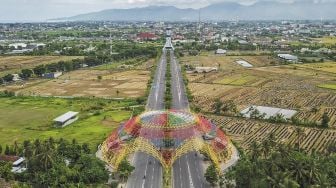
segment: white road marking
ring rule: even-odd
[[[191,188],[194,188],[193,181],[191,174],[189,163],[189,161],[187,157],[187,166],[189,178],[189,180]]]
[[[144,188],[145,182],[147,177],[146,176],[147,174],[148,162],[149,157],[147,156],[146,164],[145,173],[144,177],[145,177],[143,180],[142,188]]]

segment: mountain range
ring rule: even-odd
[[[336,2],[317,2],[306,0],[308,1],[302,1],[291,3],[286,3],[263,1],[250,5],[243,5],[236,3],[219,3],[210,5],[200,9],[182,9],[171,6],[150,6],[141,8],[119,9],[111,9],[90,13],[78,15],[71,17],[55,19],[55,20],[76,21],[102,21],[106,20],[115,21],[197,21],[200,13],[202,20],[210,20],[214,21],[227,20],[318,20],[322,18],[325,19],[336,19]]]

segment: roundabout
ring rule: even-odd
[[[220,172],[220,165],[231,157],[232,149],[230,141],[223,131],[218,128],[214,123],[201,116],[184,111],[169,110],[167,111],[152,111],[146,112],[138,116],[132,118],[126,122],[121,124],[118,129],[113,132],[105,141],[102,145],[101,149],[103,159],[116,169],[122,160],[126,158],[130,154],[137,152],[144,152],[156,158],[162,165],[167,174],[176,160],[187,153],[195,151],[201,153],[211,159]]]

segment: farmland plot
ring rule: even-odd
[[[114,72],[95,70],[90,69],[88,70],[79,70],[68,73],[62,76],[58,79],[46,81],[39,84],[34,85],[25,87],[21,89],[13,90],[18,94],[24,95],[45,96],[63,96],[86,97],[93,97],[113,98],[117,97],[126,98],[134,98],[143,96],[145,92],[149,78],[149,71],[131,70],[132,71]],[[101,75],[101,79],[97,78]]]
[[[194,65],[195,66],[218,66],[223,69],[230,69],[228,70],[240,68],[238,69],[243,69],[245,68],[235,62],[238,60],[243,60],[247,62],[256,67],[270,66],[279,64],[279,60],[270,56],[223,56],[211,54],[210,55],[198,56],[188,56],[181,58],[181,63]]]
[[[47,64],[56,63],[60,61],[68,61],[74,59],[82,58],[84,57],[76,56],[1,56],[0,59],[0,75],[3,75],[11,73],[17,73],[15,72],[22,70],[20,69],[32,68],[39,65],[43,64]]]
[[[211,116],[215,123],[221,127],[228,135],[242,147],[248,150],[251,146],[254,141],[260,142],[266,139],[272,133],[275,135],[276,141],[292,145],[297,144],[299,136],[296,132],[296,127],[288,125],[271,124],[271,123],[242,119],[219,116]],[[311,128],[303,128],[304,132],[303,135],[300,135],[301,140],[300,147],[305,150],[309,152],[315,151],[324,152],[329,145],[336,142],[336,130],[332,130]]]

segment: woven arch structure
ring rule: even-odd
[[[192,151],[198,151],[207,154],[218,168],[219,168],[221,162],[225,161],[230,152],[230,141],[223,131],[216,127],[214,123],[201,116],[196,115],[189,112],[181,111],[171,111],[154,111],[146,112],[136,117],[132,118],[126,122],[121,124],[120,127],[109,136],[102,145],[102,151],[104,160],[116,168],[117,168],[121,161],[130,154],[136,152],[144,152],[154,157],[159,160],[165,169],[170,169],[174,162],[180,157]]]

